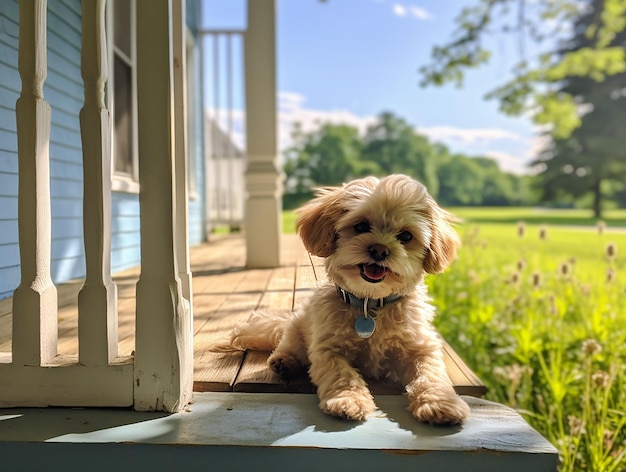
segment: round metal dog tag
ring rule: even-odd
[[[362,338],[368,338],[372,335],[374,331],[376,326],[375,321],[372,317],[359,316],[355,322],[355,330],[358,336]]]

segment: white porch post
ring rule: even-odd
[[[139,169],[141,228],[141,273],[137,288],[137,300],[134,407],[138,410],[154,410],[177,411],[191,401],[193,378],[193,348],[188,301],[184,299],[177,261],[177,246],[185,242],[178,241],[175,227],[177,206],[176,202],[175,139],[173,91],[173,71],[172,0],[137,0],[137,70]]]
[[[51,360],[57,353],[57,293],[50,274],[51,242],[50,175],[49,164],[50,106],[43,98],[43,86],[47,73],[46,38],[46,0],[20,0],[19,5],[19,71],[22,82],[21,94],[16,104],[19,174],[18,216],[21,271],[21,281],[13,296],[13,364],[39,366]]]
[[[246,219],[247,267],[252,268],[275,267],[280,265],[280,253],[281,217],[282,204],[281,199],[282,190],[281,173],[278,161],[277,136],[275,8],[275,0],[249,0],[247,17],[248,27],[245,36],[245,77],[247,156],[246,187],[248,196],[246,204]]]

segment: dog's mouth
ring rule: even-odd
[[[387,268],[377,264],[359,264],[359,268],[361,277],[368,282],[373,283],[378,283],[383,281],[388,271]]]

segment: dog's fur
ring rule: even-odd
[[[424,281],[424,275],[442,272],[455,257],[459,239],[450,224],[452,216],[438,206],[422,184],[404,175],[392,175],[380,180],[371,177],[353,181],[341,187],[321,189],[313,200],[299,211],[296,228],[307,250],[312,254],[324,258],[328,278],[295,314],[253,314],[249,322],[239,325],[233,332],[228,343],[231,348],[273,350],[268,362],[274,371],[288,377],[307,368],[312,381],[317,387],[320,408],[327,413],[353,420],[362,420],[377,409],[364,377],[385,378],[405,384],[411,413],[419,420],[433,424],[459,424],[469,415],[469,407],[454,391],[444,365],[441,341],[431,324],[434,314]],[[355,320],[364,310],[350,305],[338,296],[337,286],[359,298],[378,299],[394,294],[402,296],[375,311],[376,330],[365,340],[355,333]],[[372,263],[386,269],[381,280],[380,268],[371,272],[362,268]]]

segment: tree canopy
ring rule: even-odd
[[[502,172],[495,161],[484,156],[472,157],[459,154],[451,154],[444,145],[432,142],[403,119],[389,112],[379,114],[377,121],[367,129],[363,136],[359,136],[357,129],[344,125],[322,124],[319,129],[305,134],[298,126],[294,133],[294,144],[285,154],[286,195],[285,206],[292,207],[309,198],[314,187],[338,185],[351,179],[368,175],[383,176],[392,173],[404,173],[412,176],[423,183],[432,195],[445,205],[508,205],[530,203],[527,179]]]
[[[434,47],[431,54],[432,62],[421,67],[422,85],[443,85],[447,83],[463,84],[465,72],[488,62],[493,53],[485,47],[486,38],[493,34],[517,35],[520,52],[519,58],[512,72],[513,78],[489,93],[486,97],[499,100],[501,112],[511,115],[531,114],[535,123],[550,126],[550,133],[557,138],[565,138],[581,125],[579,98],[561,86],[563,81],[572,77],[583,77],[598,82],[626,71],[626,57],[623,45],[615,43],[615,37],[626,28],[626,2],[619,0],[584,1],[576,0],[476,0],[475,5],[463,9],[456,19],[456,29],[448,44]],[[572,23],[595,8],[596,14],[582,33],[588,38],[586,45],[562,51],[560,46],[572,38]],[[527,53],[530,49],[537,52],[533,55]]]
[[[578,102],[584,104],[584,112],[579,113],[580,125],[566,137],[554,139],[534,163],[540,171],[537,179],[541,186],[543,200],[555,201],[571,198],[582,198],[589,194],[595,216],[601,217],[604,200],[611,197],[616,191],[623,190],[626,179],[626,134],[623,129],[626,116],[626,71],[606,77],[601,83],[589,77],[572,76],[565,78],[560,85],[560,90],[576,98]],[[571,51],[582,50],[595,42],[595,33],[589,34],[603,12],[603,0],[593,0],[574,22],[572,36],[559,53],[563,58]],[[608,44],[623,48],[626,43],[626,32],[620,30]]]
[[[626,0],[477,0],[475,6],[464,9],[457,18],[457,29],[452,40],[447,45],[435,47],[432,52],[432,63],[421,67],[422,85],[442,85],[451,81],[462,86],[465,70],[485,64],[492,54],[483,44],[490,33],[516,34],[521,44],[531,41],[544,47],[532,58],[520,47],[519,61],[512,72],[513,78],[490,92],[486,97],[499,100],[501,111],[511,115],[529,113],[537,124],[546,125],[549,144],[533,163],[538,175],[532,180],[542,202],[567,204],[587,198],[596,216],[601,216],[604,200],[625,194],[626,167],[624,122],[626,118],[626,32]]]

